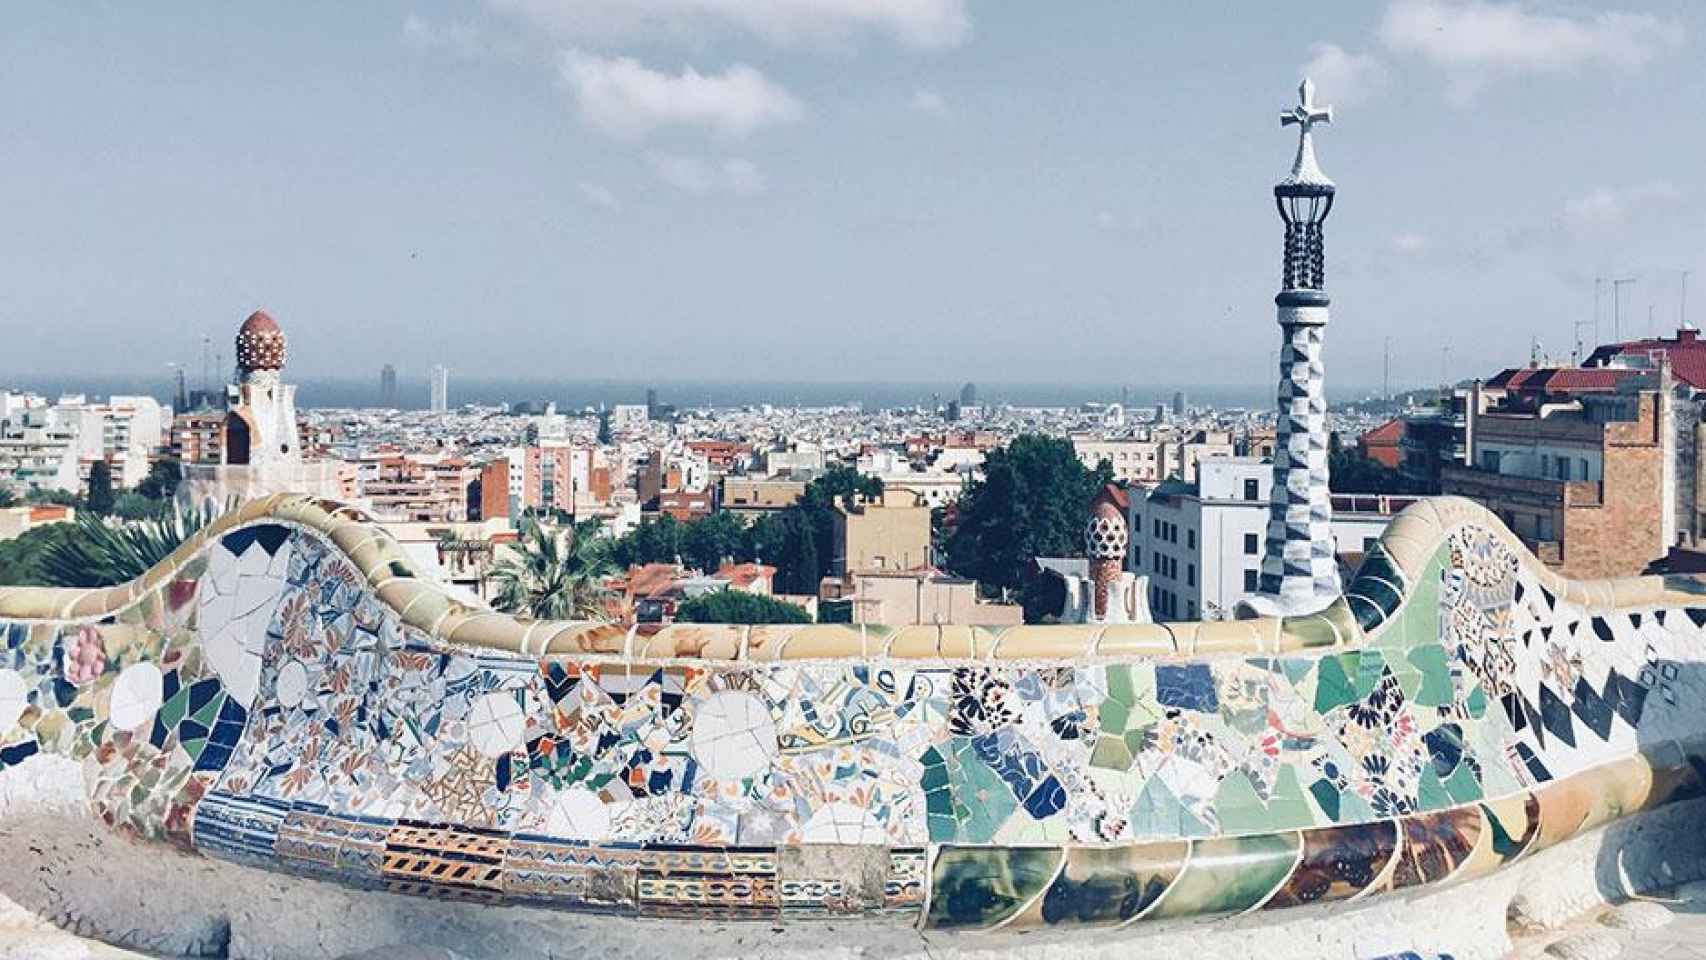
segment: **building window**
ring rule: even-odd
[[[1257,592],[1259,585],[1259,575],[1257,570],[1247,568],[1244,572],[1244,588],[1245,592],[1252,593]]]
[[[1482,452],[1481,457],[1481,466],[1486,472],[1499,473],[1500,456],[1499,452],[1494,450],[1487,450]]]
[[[1194,564],[1187,564],[1186,569],[1186,585],[1192,587],[1196,586],[1196,568]]]
[[[1259,499],[1259,484],[1257,479],[1253,478],[1246,478],[1243,482],[1244,500],[1249,501],[1255,501]]]
[[[1255,533],[1246,533],[1244,536],[1244,555],[1257,555],[1260,549],[1259,542],[1259,535]]]
[[[1197,619],[1197,606],[1195,600],[1187,602],[1187,619],[1193,620]]]
[[[1193,550],[1197,547],[1196,540],[1196,531],[1193,529],[1187,529],[1187,548]]]

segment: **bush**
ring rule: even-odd
[[[749,624],[771,624],[812,623],[812,618],[804,607],[766,596],[728,589],[723,589],[688,599],[678,606],[675,617],[677,622]]]

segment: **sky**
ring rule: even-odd
[[[223,348],[249,310],[265,307],[290,335],[290,374],[375,378],[385,362],[413,381],[438,362],[473,377],[1231,385],[1273,381],[1281,230],[1270,188],[1288,170],[1297,135],[1277,122],[1306,71],[1335,114],[1317,133],[1318,158],[1340,188],[1328,229],[1328,380],[1378,386],[1388,343],[1395,386],[1490,374],[1542,351],[1567,355],[1581,321],[1612,337],[1611,278],[1636,278],[1620,287],[1623,334],[1674,330],[1689,269],[1695,322],[1706,322],[1706,5],[1689,0],[1589,3],[1398,0],[1232,5],[1090,0],[1062,4],[929,0],[300,0],[294,3],[28,4],[12,8],[0,42],[0,373],[151,374],[176,361],[198,369],[205,335]]]

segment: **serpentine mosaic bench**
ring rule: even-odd
[[[274,496],[219,520],[138,582],[100,592],[0,588],[0,767],[55,753],[81,761],[91,811],[113,829],[223,860],[361,887],[448,898],[633,916],[791,920],[858,915],[939,930],[1095,926],[1235,914],[1379,894],[1481,876],[1603,823],[1702,792],[1699,707],[1677,695],[1677,674],[1706,660],[1706,597],[1691,579],[1568,583],[1541,567],[1489,513],[1463,500],[1425,501],[1397,518],[1340,600],[1320,615],[1282,620],[1094,627],[669,626],[648,634],[605,624],[531,622],[461,606],[415,572],[396,543],[352,508],[306,498]]]

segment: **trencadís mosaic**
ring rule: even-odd
[[[411,579],[407,568],[329,521],[332,505],[280,501],[220,525],[112,611],[75,612],[88,598],[0,590],[0,764],[24,763],[41,751],[82,760],[92,809],[112,827],[237,863],[408,893],[629,915],[778,919],[861,914],[946,928],[1100,925],[1282,908],[1476,876],[1617,816],[1699,792],[1698,751],[1677,678],[1706,660],[1706,601],[1654,580],[1635,604],[1564,585],[1531,561],[1487,515],[1457,507],[1474,522],[1398,524],[1327,616],[1275,625],[1270,647],[1177,655],[1001,659],[998,633],[970,644],[971,656],[908,655],[856,628],[810,628],[815,651],[846,645],[843,655],[765,658],[752,636],[730,645],[724,627],[678,631],[677,645],[735,655],[646,659],[630,634],[612,651],[521,653],[545,633],[529,627],[512,651],[456,643],[455,628],[479,613],[441,608],[428,628],[408,606],[445,602],[421,592],[402,609],[386,598],[390,581]]]

